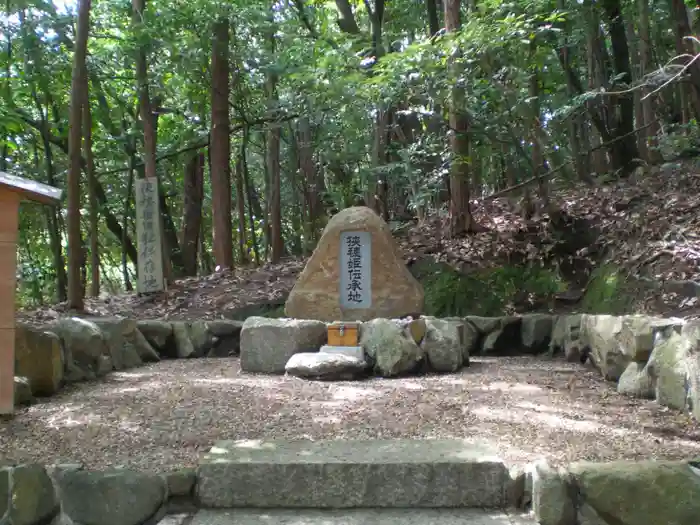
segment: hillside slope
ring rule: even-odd
[[[445,219],[434,215],[423,223],[391,223],[410,269],[425,285],[429,312],[438,315],[458,315],[469,313],[492,315],[508,312],[543,311],[585,311],[597,313],[620,313],[643,312],[682,316],[700,315],[700,162],[667,163],[622,181],[599,182],[593,187],[582,186],[552,191],[552,212],[526,221],[512,210],[507,197],[477,203],[474,208],[476,219],[489,231],[456,239],[446,236]],[[241,318],[258,314],[280,315],[281,307],[305,261],[301,258],[289,258],[278,264],[179,280],[164,293],[146,297],[129,294],[86,300],[86,309],[94,314],[149,318]],[[18,313],[19,318],[31,322],[44,322],[64,313],[66,305],[58,305]],[[477,301],[485,287],[492,295]]]

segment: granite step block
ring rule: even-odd
[[[324,441],[225,441],[217,443],[203,458],[198,467],[196,495],[199,506],[206,508],[271,508],[286,509],[299,508],[322,509],[367,508],[506,508],[510,478],[505,464],[487,447],[471,444],[460,440],[328,440]]]
[[[261,510],[242,509],[238,510],[205,510],[199,511],[189,525],[535,525],[535,521],[527,515],[513,514],[503,511],[490,511],[471,509],[358,509],[332,510]]]

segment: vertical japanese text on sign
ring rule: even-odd
[[[144,293],[159,291],[163,290],[163,275],[159,217],[158,212],[158,188],[156,180],[141,179],[136,181],[137,230],[138,234],[137,240],[138,244],[138,270],[139,275],[138,284],[139,292]]]
[[[370,308],[371,304],[371,234],[367,232],[342,232],[340,246],[340,303],[343,308],[352,309]]]

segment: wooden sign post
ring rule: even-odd
[[[28,200],[50,205],[57,205],[60,201],[62,190],[30,180],[0,172],[0,416],[12,415],[14,411],[15,330],[16,253],[16,248],[18,233],[18,217],[19,205],[22,200]]]

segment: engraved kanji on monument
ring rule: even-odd
[[[136,222],[138,257],[138,276],[137,289],[139,293],[150,293],[164,290],[164,283],[162,251],[158,191],[158,183],[156,179],[139,179],[135,181]]]
[[[293,318],[329,321],[363,321],[379,317],[394,318],[423,312],[424,296],[422,287],[408,270],[393,239],[388,225],[372,210],[366,207],[352,207],[342,210],[329,221],[317,246],[294,286],[285,305],[286,315]]]
[[[339,289],[341,307],[348,309],[361,309],[370,308],[372,303],[371,258],[371,233],[364,231],[347,231],[340,234],[340,276]]]

